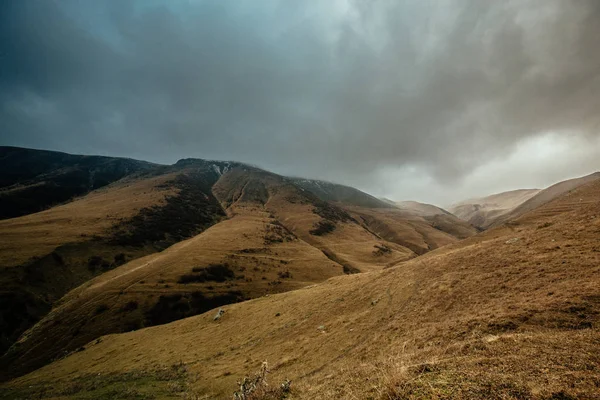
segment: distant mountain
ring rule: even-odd
[[[596,172],[580,178],[576,178],[560,182],[540,191],[510,211],[497,218],[492,222],[491,226],[497,226],[505,222],[513,220],[531,211],[535,210],[557,198],[562,196],[584,185],[600,180],[600,172]]]
[[[389,204],[373,196],[351,187],[324,181],[299,178],[290,178],[293,183],[298,186],[313,193],[322,200],[327,201],[344,203],[344,204],[370,208],[388,208]]]
[[[397,207],[408,212],[411,212],[421,216],[449,215],[452,215],[447,211],[434,205],[412,201],[400,201],[394,203]]]
[[[539,193],[540,189],[525,189],[521,190],[515,190],[496,194],[481,198],[470,199],[453,205],[449,209],[451,213],[475,226],[485,229],[492,225],[498,219],[507,214],[520,205]]]

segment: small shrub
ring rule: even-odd
[[[235,278],[235,272],[229,268],[228,264],[217,264],[215,265],[210,265],[206,268],[198,267],[194,267],[192,270],[193,274],[187,274],[180,277],[178,282],[183,284],[195,282],[200,282],[200,283],[209,281],[216,282],[224,282]]]
[[[120,253],[114,256],[114,264],[117,266],[119,266],[125,263],[126,261],[126,257],[124,253]]]
[[[120,310],[122,312],[130,312],[136,310],[138,307],[138,303],[135,301],[130,301],[124,305]]]
[[[101,256],[91,256],[88,260],[88,267],[95,269],[95,268],[101,266],[104,261]]]
[[[98,315],[103,313],[108,310],[109,310],[109,308],[108,306],[104,304],[101,304],[97,306],[95,310],[95,314]]]
[[[282,272],[284,271],[279,271],[278,273],[278,277],[281,279],[291,278],[292,276],[290,272],[288,271]]]
[[[267,361],[263,362],[260,370],[252,377],[245,377],[237,383],[239,388],[234,392],[233,399],[236,400],[279,400],[287,398],[291,388],[291,380],[286,380],[278,386],[270,387],[267,383],[266,377],[269,372]]]
[[[334,231],[336,227],[336,225],[335,224],[328,220],[322,220],[315,224],[315,225],[314,229],[313,229],[308,232],[312,235],[319,236],[323,236]]]
[[[373,251],[373,255],[376,256],[383,256],[383,255],[392,253],[392,249],[385,245],[386,244],[382,244],[380,245],[376,245],[374,246],[376,250]]]
[[[55,262],[61,265],[64,265],[64,261],[61,255],[55,251],[54,250],[51,254],[51,255]]]

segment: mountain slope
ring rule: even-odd
[[[375,197],[354,188],[325,181],[297,178],[289,178],[296,185],[311,192],[324,201],[339,202],[348,205],[370,208],[387,208],[390,206],[383,201]]]
[[[21,333],[49,311],[53,304],[68,291],[90,279],[135,258],[159,251],[174,243],[200,232],[226,215],[210,191],[211,181],[219,177],[209,169],[200,171],[175,168],[125,179],[63,205],[41,212],[17,218],[0,221],[0,279],[3,288],[0,292],[1,350],[6,350]]]
[[[0,281],[3,285],[0,301],[0,318],[5,322],[2,326],[3,350],[14,344],[18,336],[28,329],[2,360],[4,370],[13,375],[31,370],[102,335],[165,323],[200,313],[216,306],[299,288],[337,275],[383,269],[476,233],[462,221],[439,221],[402,212],[396,208],[372,202],[374,198],[358,190],[328,183],[328,198],[321,192],[313,193],[305,183],[239,163],[184,159],[171,166],[154,166],[148,170],[136,173],[65,204],[40,212],[0,222],[0,253]]]
[[[434,205],[412,201],[401,201],[394,203],[397,207],[407,212],[417,215],[426,217],[445,214],[447,215],[451,213],[441,208]]]
[[[577,188],[515,221],[509,226],[499,227],[382,271],[333,278],[316,286],[227,306],[221,319],[213,321],[214,311],[165,325],[107,337],[87,344],[76,353],[2,386],[6,397],[94,397],[101,388],[118,394],[141,395],[149,390],[162,397],[185,395],[203,398],[230,398],[240,377],[256,372],[264,360],[269,361],[272,388],[285,379],[292,379],[293,398],[370,398],[377,399],[458,398],[513,399],[592,398],[598,393],[597,371],[600,367],[600,344],[596,330],[600,320],[600,295],[597,285],[600,261],[597,239],[600,229],[600,182],[596,181]]]
[[[506,214],[503,215],[493,222],[493,227],[519,217],[546,204],[555,199],[566,194],[571,191],[581,186],[600,179],[600,171],[580,178],[572,179],[560,182],[541,191]]]
[[[472,199],[461,202],[451,206],[450,210],[453,214],[475,226],[485,229],[491,225],[498,219],[507,214],[520,205],[533,197],[539,193],[540,189],[525,189],[521,190],[517,190],[500,193],[481,198]]]
[[[107,185],[129,175],[152,169],[155,165],[147,162],[121,158],[94,156],[73,155],[59,152],[0,146],[0,219],[12,218],[40,211]]]

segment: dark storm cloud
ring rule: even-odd
[[[335,1],[327,2],[281,1],[74,1],[27,0],[2,3],[0,11],[0,134],[3,143],[78,152],[133,156],[167,163],[189,156],[247,161],[284,173],[341,181],[378,193],[384,171],[407,170],[445,186],[456,185],[493,160],[514,154],[519,143],[547,133],[568,133],[596,145],[600,118],[600,51],[600,3],[594,0],[489,2],[473,1]],[[386,189],[388,193],[410,191],[411,185],[398,183],[399,189]],[[598,168],[591,155],[585,168]],[[531,168],[545,169],[543,159]]]

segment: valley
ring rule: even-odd
[[[600,256],[597,240],[600,229],[600,179],[595,175],[534,192],[510,193],[504,197],[501,216],[485,231],[436,206],[407,201],[393,204],[346,186],[282,176],[239,163],[186,159],[175,164],[133,174],[64,203],[36,213],[0,221],[4,321],[14,321],[5,334],[0,397],[7,398],[231,398],[239,380],[258,371],[266,360],[273,397],[280,382],[291,380],[290,398],[369,398],[373,399],[464,398],[584,398],[597,390],[600,347],[596,331],[600,316],[598,287]],[[22,298],[22,308],[15,308],[15,298]]]

